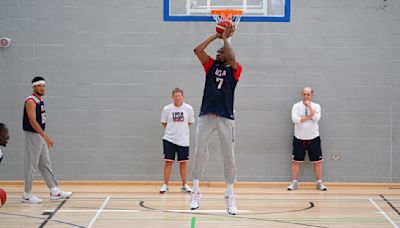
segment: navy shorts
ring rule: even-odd
[[[169,161],[174,161],[175,159],[175,154],[177,154],[178,160],[180,162],[187,162],[189,159],[189,147],[180,146],[163,139],[164,156],[164,160]]]
[[[309,158],[311,162],[315,163],[319,162],[323,160],[322,156],[321,143],[320,137],[319,136],[315,138],[310,140],[303,140],[297,139],[295,136],[293,139],[293,153],[292,158],[293,162],[303,162],[305,158],[306,151],[308,152]]]

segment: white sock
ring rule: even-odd
[[[317,183],[322,183],[322,180],[317,180]]]
[[[56,187],[54,187],[50,189],[52,194],[57,194],[59,189]]]
[[[233,189],[233,184],[227,184],[227,192],[226,193],[230,195],[233,195],[234,194]]]
[[[293,183],[297,183],[299,181],[297,180],[292,180]]]
[[[198,192],[199,190],[199,180],[197,179],[193,179],[193,192]]]

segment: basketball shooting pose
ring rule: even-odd
[[[183,89],[175,88],[172,92],[173,103],[166,106],[163,109],[161,117],[161,122],[165,129],[163,140],[164,156],[165,163],[164,170],[164,183],[160,189],[160,193],[166,193],[168,190],[168,184],[171,172],[172,165],[175,159],[175,154],[177,154],[177,159],[180,165],[180,171],[182,182],[181,192],[191,192],[191,188],[186,184],[187,170],[187,164],[189,160],[189,138],[190,136],[189,127],[194,121],[194,115],[193,108],[189,105],[183,102]]]
[[[235,137],[234,126],[234,92],[242,71],[241,65],[236,61],[234,53],[228,39],[234,33],[235,29],[231,24],[222,34],[215,34],[210,36],[196,47],[194,51],[204,68],[205,72],[205,84],[196,136],[196,148],[194,157],[193,174],[193,187],[191,195],[190,204],[191,211],[199,208],[200,193],[199,182],[204,173],[209,154],[208,145],[211,134],[216,130],[221,143],[220,147],[224,163],[224,175],[227,186],[227,191],[224,197],[227,206],[227,210],[229,214],[235,215],[237,210],[235,203],[235,198],[233,190],[233,186],[236,180],[236,167],[234,155],[234,141]],[[208,45],[218,38],[222,38],[224,46],[218,50],[215,59],[211,58],[205,51]]]
[[[25,101],[23,115],[23,127],[25,138],[25,159],[24,163],[25,185],[25,191],[22,195],[21,202],[26,203],[38,204],[42,202],[41,199],[32,194],[32,181],[37,170],[39,170],[50,191],[50,200],[65,199],[73,194],[70,192],[65,192],[60,190],[54,174],[51,167],[51,163],[48,149],[54,145],[54,141],[45,133],[46,121],[46,113],[43,99],[46,83],[43,77],[35,77],[32,81],[33,94],[27,97]]]

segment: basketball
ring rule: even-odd
[[[5,204],[7,197],[6,191],[4,189],[0,188],[0,207],[1,207]]]
[[[216,32],[220,34],[222,34],[225,30],[225,29],[233,24],[232,21],[228,20],[221,20],[221,21],[217,23],[216,28]]]

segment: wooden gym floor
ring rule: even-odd
[[[0,182],[0,187],[6,190],[8,194],[7,202],[0,210],[0,227],[8,228],[19,227],[109,227],[116,228],[125,227],[178,228],[200,228],[275,227],[398,227],[400,223],[400,184],[351,184],[327,183],[328,192],[321,192],[314,189],[314,183],[301,183],[298,190],[291,192],[286,191],[287,183],[238,183],[235,189],[237,198],[238,214],[234,216],[228,215],[225,210],[223,196],[225,189],[222,183],[206,183],[201,186],[202,196],[199,210],[195,211],[188,210],[189,194],[179,192],[180,186],[176,183],[170,187],[170,192],[162,195],[158,193],[160,183],[150,182],[64,182],[60,184],[63,190],[74,191],[73,196],[66,200],[51,202],[48,197],[48,189],[41,183],[35,183],[34,193],[44,200],[42,205],[32,205],[20,203],[19,198],[23,189],[22,182]]]

